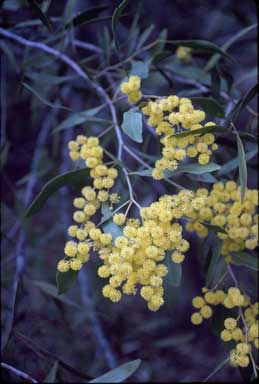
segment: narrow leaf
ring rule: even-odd
[[[56,281],[58,292],[58,294],[62,294],[68,291],[75,282],[77,277],[78,271],[74,271],[70,269],[69,271],[65,272],[61,272],[57,271],[56,276]]]
[[[57,288],[55,285],[42,281],[32,281],[33,285],[34,285],[39,288],[42,292],[48,295],[53,298],[62,302],[65,304],[78,308],[80,306],[71,300],[65,297],[61,297],[58,295]]]
[[[231,255],[233,264],[246,267],[257,271],[258,269],[258,257],[255,256],[251,254],[244,252],[233,252]]]
[[[236,34],[232,37],[223,45],[222,45],[221,49],[225,52],[237,41],[241,38],[246,34],[248,33],[253,29],[257,27],[257,23],[254,24],[249,26],[243,29]],[[216,54],[211,57],[211,58],[208,62],[205,68],[206,71],[208,71],[214,67],[218,61],[220,57],[220,55]]]
[[[106,373],[88,382],[91,383],[120,383],[127,379],[129,377],[136,371],[139,366],[142,360],[138,359],[137,359],[121,365],[114,369],[113,369]]]
[[[207,229],[215,232],[219,232],[222,233],[227,234],[227,233],[224,228],[220,227],[221,226],[214,225],[201,221],[199,222],[207,228]]]
[[[129,1],[130,0],[123,0],[115,10],[112,16],[112,30],[114,38],[115,46],[117,50],[118,52],[119,50],[119,42],[117,32],[117,25],[121,14],[126,7]]]
[[[108,7],[107,5],[101,5],[91,8],[87,9],[79,13],[75,16],[68,22],[66,23],[64,27],[65,29],[69,28],[73,26],[73,27],[84,24],[92,20],[96,20],[101,12],[109,8]]]
[[[141,143],[143,142],[143,138],[142,136],[143,130],[142,117],[141,113],[130,110],[130,111],[124,113],[123,116],[122,130],[133,140],[136,142]]]
[[[234,122],[237,118],[240,113],[250,102],[255,96],[257,94],[258,90],[258,84],[256,84],[251,88],[249,89],[245,96],[241,99],[239,101],[232,110],[229,114],[226,120],[226,126],[228,126],[231,121]]]
[[[206,113],[214,116],[223,118],[224,116],[224,109],[222,105],[218,103],[215,99],[211,98],[197,97],[190,97],[191,101],[198,104],[203,108]]]
[[[56,378],[58,367],[58,361],[55,361],[54,364],[49,372],[43,381],[45,383],[54,383],[56,382]]]
[[[208,287],[213,280],[213,277],[215,272],[215,268],[220,257],[222,248],[222,240],[219,240],[219,241],[212,255],[208,269],[206,279],[206,286]]]
[[[247,183],[247,168],[246,164],[245,153],[243,145],[241,140],[237,131],[235,131],[237,144],[238,150],[239,173],[239,177],[241,189],[241,200],[243,201],[245,195]]]
[[[180,286],[182,277],[182,263],[177,263],[171,262],[171,266],[169,270],[170,277],[172,284],[173,285],[177,287]]]
[[[220,165],[216,164],[217,163],[212,163],[205,165],[201,165],[194,163],[196,164],[188,164],[182,165],[180,164],[177,169],[178,170],[172,171],[168,170],[164,171],[165,178],[168,178],[179,173],[190,173],[199,175],[202,174],[215,171],[220,169]],[[135,171],[137,172],[132,172],[129,174],[136,174],[142,176],[146,176],[151,177],[152,175],[152,169],[144,169],[146,170]]]
[[[212,52],[213,53],[218,53],[223,56],[227,58],[233,62],[234,60],[230,55],[223,51],[220,47],[213,43],[209,41],[203,40],[168,40],[167,43],[172,44],[179,46],[182,46],[191,48],[195,50]]]
[[[49,17],[44,13],[42,11],[39,5],[36,0],[28,0],[26,1],[30,4],[29,5],[38,17],[51,33],[52,29],[53,31],[53,25]]]
[[[183,132],[180,132],[173,135],[173,136],[178,138],[182,137],[186,137],[192,135],[200,134],[204,134],[212,132],[213,133],[220,132],[224,133],[228,131],[228,130],[226,127],[218,125],[214,125],[216,126],[209,126]]]
[[[77,182],[82,180],[86,181],[89,176],[89,172],[88,169],[79,169],[64,173],[52,179],[45,185],[37,196],[30,205],[26,211],[25,217],[30,217],[36,213],[41,210],[41,209],[45,204],[49,197],[52,195],[62,187],[66,185],[73,185]]]

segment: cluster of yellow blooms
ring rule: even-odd
[[[200,221],[208,222],[209,224],[218,226],[224,229],[226,233],[217,232],[217,236],[223,240],[222,253],[225,257],[227,262],[231,262],[231,252],[237,251],[241,251],[245,249],[252,250],[258,246],[258,216],[257,212],[258,200],[258,191],[255,189],[247,189],[243,201],[241,201],[240,187],[233,181],[228,181],[224,184],[220,182],[214,184],[210,192],[204,188],[198,189],[195,194],[198,197],[203,196],[206,200],[206,204],[199,210],[194,210],[187,216],[193,221],[187,222],[186,229],[190,231],[196,231],[200,237],[206,237],[208,234],[208,230]]]
[[[163,297],[163,277],[165,277],[168,271],[167,267],[162,263],[169,251],[171,255],[171,260],[175,263],[181,263],[184,259],[184,254],[189,248],[189,244],[186,240],[182,238],[182,227],[176,220],[186,214],[190,205],[200,206],[204,199],[194,198],[192,192],[186,191],[182,191],[177,194],[172,196],[166,195],[162,196],[158,201],[153,203],[148,207],[142,208],[140,212],[142,223],[135,219],[128,219],[123,229],[123,236],[117,237],[114,241],[114,245],[110,244],[99,251],[99,255],[105,264],[98,269],[98,275],[103,278],[109,278],[109,284],[105,285],[103,289],[103,295],[113,301],[119,301],[121,297],[121,292],[127,295],[136,294],[136,289],[137,285],[143,286],[140,290],[140,295],[147,303],[148,308],[153,311],[157,311],[164,302]],[[123,214],[117,214],[113,219],[116,224],[123,225],[126,219]]]
[[[103,287],[103,295],[114,302],[120,301],[123,292],[125,295],[136,294],[138,285],[141,286],[140,294],[147,302],[148,308],[153,311],[158,310],[163,303],[163,279],[167,274],[168,270],[163,261],[169,252],[173,263],[183,263],[185,253],[189,248],[189,244],[182,236],[182,226],[176,221],[186,215],[194,208],[200,209],[204,202],[203,197],[195,197],[192,191],[182,190],[176,195],[164,195],[156,202],[140,210],[141,222],[137,219],[128,218],[122,213],[113,214],[113,223],[120,227],[122,235],[114,238],[111,233],[103,233],[93,221],[93,217],[97,212],[102,202],[118,203],[118,195],[109,193],[109,189],[114,185],[114,181],[117,176],[117,171],[114,167],[109,168],[103,162],[103,151],[97,138],[78,135],[76,141],[69,141],[70,156],[72,160],[83,159],[90,170],[90,175],[93,179],[93,187],[87,186],[82,189],[81,196],[73,200],[76,210],[72,216],[77,225],[71,225],[68,229],[68,234],[74,239],[67,242],[64,250],[65,258],[59,262],[57,267],[60,272],[66,272],[70,269],[77,271],[81,269],[83,264],[88,261],[91,248],[98,252],[103,264],[98,270],[98,275],[102,278],[109,278],[109,283]]]
[[[142,94],[140,90],[141,82],[140,78],[137,76],[130,76],[128,82],[123,82],[121,85],[121,89],[122,93],[127,94],[129,102],[136,104],[142,97]]]
[[[179,46],[176,51],[176,57],[181,61],[186,62],[190,61],[192,57],[191,54],[192,49],[188,47],[180,46]]]
[[[75,241],[68,241],[65,246],[64,252],[66,257],[58,263],[58,270],[61,272],[66,272],[70,269],[75,270],[80,270],[83,263],[88,262],[90,250],[93,245],[91,242],[91,233],[97,231],[95,224],[89,219],[95,215],[103,202],[109,201],[111,205],[118,202],[120,198],[117,193],[108,193],[113,186],[119,172],[113,167],[107,167],[103,162],[103,150],[99,143],[98,137],[86,137],[82,135],[78,135],[75,141],[70,141],[68,145],[70,152],[70,158],[74,161],[80,158],[85,161],[86,167],[90,168],[90,175],[93,179],[93,184],[94,188],[87,186],[82,189],[80,197],[75,198],[73,204],[76,210],[72,216],[77,225],[73,225],[68,228],[68,233]],[[104,244],[111,242],[111,234],[103,234],[100,241]]]
[[[209,291],[205,286],[201,291],[205,294],[202,296],[197,296],[193,298],[192,303],[194,308],[199,310],[199,312],[194,312],[191,317],[191,322],[196,325],[201,324],[203,320],[211,317],[213,313],[212,306],[223,305],[226,309],[238,308],[239,310],[236,318],[229,317],[224,320],[224,328],[221,332],[220,336],[223,341],[228,342],[232,340],[237,343],[235,348],[230,351],[230,362],[233,367],[247,367],[249,364],[249,353],[251,352],[253,344],[258,350],[259,344],[259,320],[258,322],[259,309],[258,302],[252,304],[250,298],[242,293],[237,287],[230,287],[226,293],[222,290]],[[242,315],[239,314],[241,310]]]
[[[206,117],[205,112],[201,110],[196,110],[193,106],[191,100],[187,98],[180,98],[177,96],[168,96],[170,97],[160,99],[153,101],[149,101],[147,105],[142,108],[142,112],[149,117],[147,122],[156,129],[156,133],[163,137],[159,140],[163,146],[162,153],[162,158],[156,161],[152,176],[158,180],[164,178],[164,169],[173,170],[177,169],[179,161],[183,160],[187,157],[194,158],[198,156],[198,164],[205,165],[209,163],[211,155],[218,147],[215,142],[215,137],[212,133],[200,134],[195,134],[195,130],[203,128],[201,123]],[[178,137],[175,134],[181,131],[181,127],[185,129],[193,132],[193,134],[183,137]],[[203,126],[207,127],[216,125],[212,122],[208,122]]]
[[[187,157],[194,158],[198,156],[198,164],[205,165],[209,163],[212,152],[217,150],[218,146],[215,142],[215,136],[211,133],[199,134],[194,131],[203,127],[202,123],[206,117],[205,111],[195,109],[189,98],[180,98],[172,94],[170,97],[160,98],[154,101],[149,101],[146,105],[141,108],[143,114],[148,116],[148,124],[155,128],[158,135],[163,137],[159,140],[163,146],[162,154],[162,158],[156,161],[152,175],[154,179],[159,180],[163,178],[165,170],[176,170],[179,162]],[[133,103],[139,101],[142,95],[139,90],[141,82],[139,76],[131,76],[128,82],[121,83],[121,91],[129,96],[129,100]],[[193,134],[183,137],[178,137],[175,134],[181,131],[192,131]],[[207,122],[204,127],[214,126],[215,122]]]

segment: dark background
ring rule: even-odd
[[[57,135],[51,135],[50,130],[67,117],[67,112],[46,106],[20,85],[29,71],[63,76],[70,73],[64,64],[14,43],[4,39],[15,59],[17,68],[1,48],[1,150],[7,153],[2,165],[2,304],[3,331],[6,335],[6,320],[13,311],[13,323],[9,339],[2,352],[2,360],[42,381],[56,361],[60,361],[56,381],[71,382],[84,382],[110,369],[95,336],[97,318],[116,360],[116,365],[138,358],[142,359],[141,366],[131,380],[138,382],[202,381],[228,354],[228,349],[211,330],[211,319],[199,327],[192,326],[189,319],[192,312],[191,299],[198,294],[204,283],[204,273],[206,269],[206,250],[215,239],[211,238],[203,242],[190,234],[186,234],[192,245],[183,266],[183,274],[181,286],[177,288],[166,280],[166,304],[156,313],[149,312],[139,297],[125,297],[119,304],[112,304],[101,296],[102,281],[96,275],[98,260],[91,261],[84,269],[86,279],[85,290],[77,283],[67,295],[57,298],[54,289],[56,264],[62,256],[66,228],[71,223],[73,189],[64,189],[51,198],[39,214],[29,221],[23,218],[25,205],[34,198],[46,181],[58,174],[72,169],[65,144],[79,132],[99,133],[102,128],[94,125],[76,128]],[[153,41],[165,27],[168,32],[168,39],[204,39],[222,45],[241,30],[257,21],[257,9],[254,1],[232,0],[204,1],[192,0],[162,1],[131,1],[119,23],[119,37],[122,44],[121,56],[125,58],[131,24],[138,8],[140,15],[137,25],[141,32],[154,23],[154,29],[148,40]],[[257,44],[254,30],[232,46],[229,51],[238,60],[239,66],[223,60],[218,67],[220,75],[235,82],[253,71],[254,75],[249,76],[239,84],[237,97],[241,97],[256,82]],[[25,3],[17,1],[3,1],[1,7],[0,26],[33,41],[43,41],[51,46],[55,31],[50,34],[44,26],[22,27],[16,25],[38,17]],[[56,86],[44,83],[37,89],[44,92],[47,100],[58,101],[76,111],[83,110],[97,106],[99,101],[94,94],[77,80]],[[104,44],[104,27],[111,38],[111,19],[79,26],[72,38],[99,45]],[[165,94],[192,91],[192,85],[181,84],[172,77],[170,81],[145,80],[143,84],[150,93]],[[134,182],[136,194],[142,205],[146,205],[163,193],[173,192],[167,185],[157,186],[135,178]],[[256,133],[256,99],[250,103],[251,110],[242,112],[237,122],[237,129]],[[214,161],[222,165],[236,156],[235,142],[226,136],[218,140],[221,147]],[[242,381],[239,370],[226,366],[213,377],[217,381]],[[67,1],[50,1],[47,15],[56,19],[62,16]],[[258,187],[256,157],[252,157],[248,170],[248,186],[252,188]],[[98,1],[78,1],[74,2],[73,13],[105,3]],[[10,302],[17,276],[17,259],[21,255],[25,263],[19,278],[14,305]],[[65,52],[75,60],[88,59],[85,50],[64,47]],[[255,278],[237,268],[237,273],[254,292]],[[205,65],[208,56],[196,55],[191,65],[201,68]],[[3,369],[2,374],[4,380],[11,382],[21,382],[20,378]],[[186,186],[203,185],[183,176],[176,181]],[[104,143],[111,152],[116,153],[116,140],[112,136]],[[119,1],[109,1],[104,15],[111,15]],[[147,140],[145,150],[152,155],[158,147]],[[88,66],[88,75],[92,75],[96,69],[96,63],[94,59]],[[39,142],[39,135],[45,123],[48,135]],[[124,161],[133,169],[138,165],[125,155]],[[103,63],[104,67],[118,62],[118,57],[112,53],[109,64]],[[224,176],[224,180],[238,177],[236,170]],[[35,152],[39,159],[36,170],[32,169]],[[126,74],[118,72],[114,78],[118,81]],[[121,113],[126,105],[120,105],[118,112],[121,120]],[[254,144],[248,143],[245,147],[249,152]],[[119,185],[120,190],[125,192],[125,186]],[[102,79],[102,86],[107,87],[107,83]],[[138,58],[145,59],[145,53]]]

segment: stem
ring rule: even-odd
[[[14,373],[18,376],[24,379],[34,383],[38,383],[39,382],[26,373],[6,363],[2,362],[1,363],[1,367],[2,367]]]

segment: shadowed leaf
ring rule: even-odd
[[[65,29],[78,26],[86,23],[92,20],[96,20],[99,14],[110,7],[106,6],[108,5],[100,5],[86,10],[79,13],[75,16],[68,22],[66,23],[64,27]]]
[[[89,172],[88,169],[79,169],[64,173],[52,179],[45,185],[37,196],[33,201],[28,208],[25,213],[25,217],[30,217],[41,210],[50,196],[60,189],[61,187],[69,185],[73,185],[79,181],[82,180],[86,181],[89,176]]]
[[[69,271],[65,272],[61,272],[57,271],[56,276],[56,285],[57,283],[58,294],[62,294],[68,291],[75,282],[78,274],[78,271],[74,271],[70,269]]]
[[[36,0],[27,0],[28,3],[31,8],[42,22],[47,28],[50,32],[53,30],[53,25],[49,17],[44,13],[42,11],[39,5]]]
[[[121,14],[126,7],[129,1],[130,0],[123,0],[115,10],[112,16],[112,30],[114,38],[114,40],[117,51],[119,51],[119,42],[117,32],[117,25]]]

